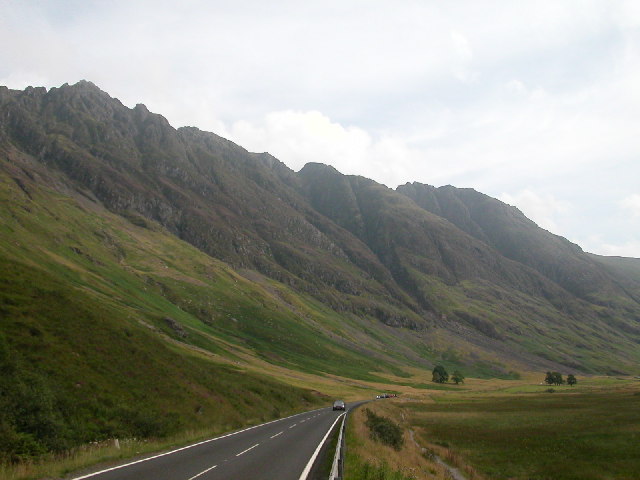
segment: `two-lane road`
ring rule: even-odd
[[[343,412],[325,408],[296,415],[239,431],[185,447],[94,473],[76,477],[72,480],[90,479],[95,480],[200,480],[228,479],[241,480],[246,479],[259,480],[263,479],[294,480],[304,479],[312,458],[329,431]]]

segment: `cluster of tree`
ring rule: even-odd
[[[553,385],[560,385],[565,383],[565,381],[562,376],[559,372],[552,372],[548,371],[544,380],[546,384]],[[566,382],[567,384],[572,386],[577,383],[577,379],[572,373],[567,376]]]
[[[438,383],[446,383],[449,379],[449,375],[446,370],[442,365],[436,365],[432,372],[432,381]],[[451,377],[451,381],[455,382],[456,384],[463,383],[465,378],[463,374],[456,370]]]

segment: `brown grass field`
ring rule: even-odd
[[[434,461],[434,454],[455,467],[469,480],[509,479],[514,480],[577,480],[640,479],[640,381],[632,378],[595,377],[578,379],[578,385],[553,387],[554,393],[548,393],[549,386],[539,384],[545,375],[531,374],[518,381],[469,379],[464,386],[467,390],[426,392],[405,394],[396,399],[376,400],[373,409],[403,426],[406,443],[400,453],[373,440],[364,422],[365,417],[362,408],[353,415],[349,423],[350,470],[344,478],[415,479],[432,479],[449,478],[443,467]]]

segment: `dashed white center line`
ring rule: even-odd
[[[293,428],[298,424],[294,424],[290,426],[289,429]]]
[[[260,444],[256,444],[252,446],[236,455],[236,457],[240,456],[257,447]]]
[[[217,467],[217,465],[213,465],[213,466],[205,470],[190,478],[187,480],[193,480],[210,471]]]
[[[272,439],[282,434],[283,433],[282,431],[270,437],[270,439]]]

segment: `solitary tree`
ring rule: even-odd
[[[456,370],[453,374],[451,378],[451,380],[455,382],[456,384],[463,383],[465,378],[463,374]]]
[[[449,377],[448,373],[446,371],[443,366],[439,365],[436,365],[433,370],[432,375],[432,381],[438,383],[444,383],[448,381]]]
[[[569,374],[567,377],[566,381],[568,385],[572,386],[576,384],[577,383],[577,379],[576,378],[573,374]]]

